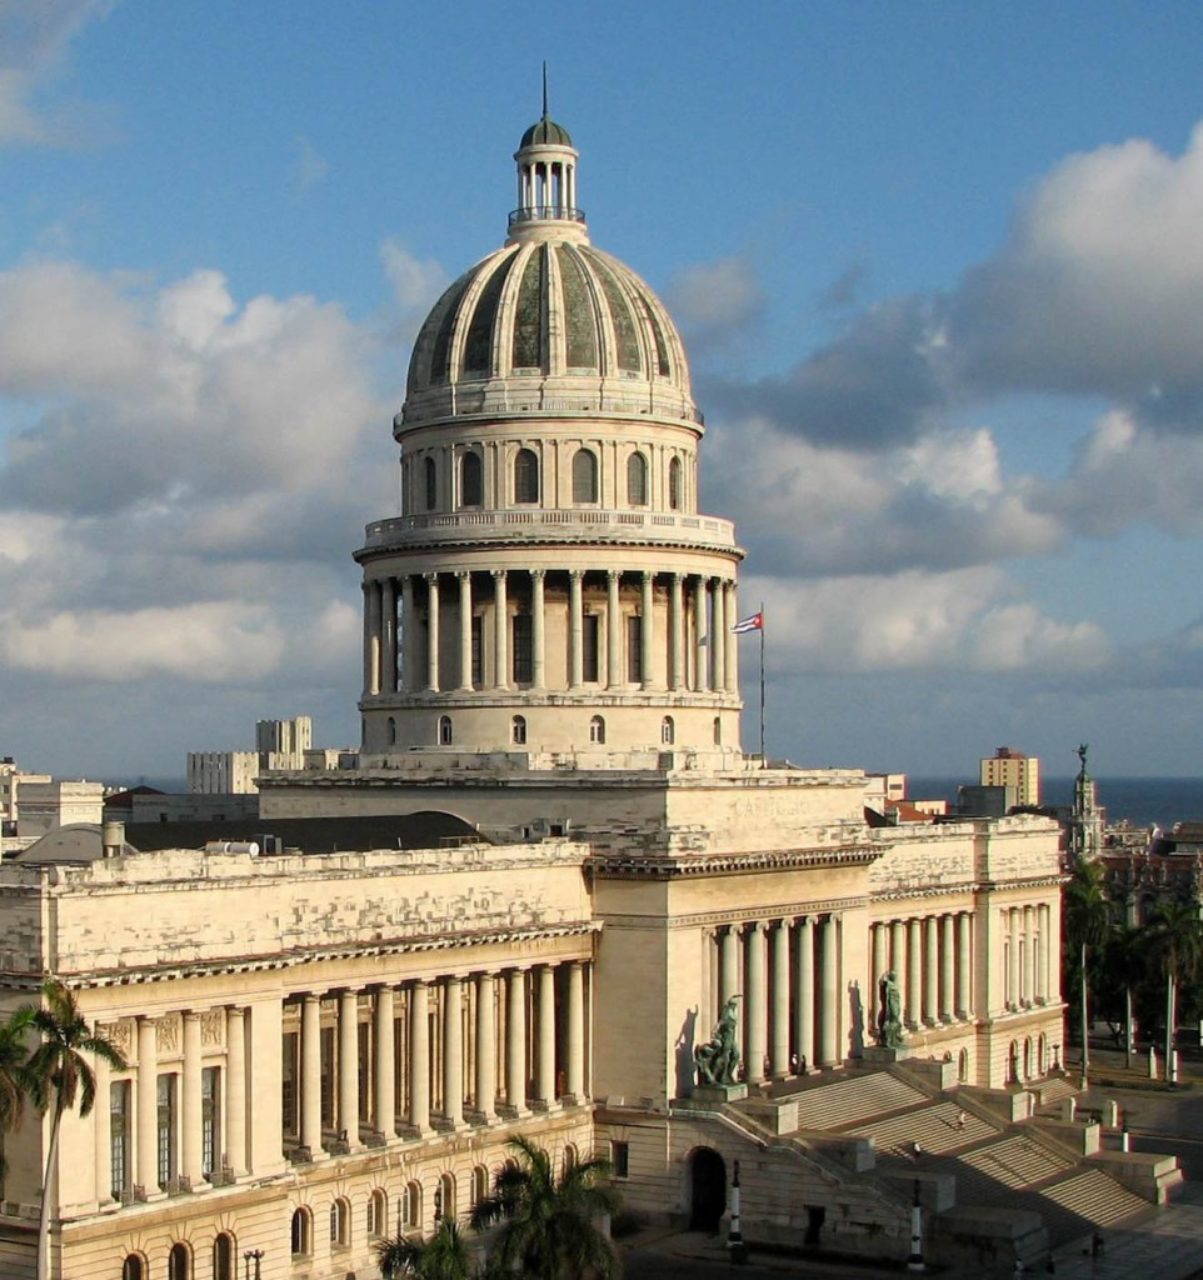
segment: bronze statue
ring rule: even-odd
[[[737,1002],[741,997],[737,994],[730,997],[725,1004],[710,1041],[694,1048],[694,1059],[698,1074],[698,1085],[734,1085],[740,1058],[737,1037]]]
[[[903,1040],[901,992],[895,972],[891,969],[882,976],[879,985],[878,1043],[888,1048],[899,1048]]]

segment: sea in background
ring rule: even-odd
[[[1098,802],[1106,810],[1108,823],[1118,823],[1126,819],[1134,826],[1145,828],[1154,824],[1168,831],[1176,822],[1192,820],[1203,821],[1203,778],[1116,777],[1112,778],[1095,778]],[[955,805],[958,786],[975,783],[973,778],[924,777],[915,775],[907,778],[907,794],[910,799],[947,799]],[[1042,803],[1051,806],[1068,806],[1072,804],[1074,777],[1041,778]]]

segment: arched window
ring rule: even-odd
[[[452,721],[449,716],[444,715],[439,718],[438,725],[438,739],[439,745],[452,745],[453,741],[453,734]]]
[[[516,454],[514,466],[514,499],[516,503],[537,503],[539,499],[539,463],[537,455],[529,448],[522,448]]]
[[[573,457],[572,470],[573,503],[596,503],[598,499],[598,465],[596,455],[588,448],[579,448]]]
[[[512,718],[511,727],[511,738],[514,745],[524,745],[527,740],[527,729],[525,717],[517,715]]]
[[[482,1165],[477,1165],[472,1172],[471,1188],[472,1204],[473,1208],[489,1196],[489,1176],[487,1168]]]
[[[716,716],[713,721],[713,739],[714,745],[722,745],[722,724],[721,717]]]
[[[331,1245],[335,1247],[348,1247],[351,1243],[350,1220],[350,1207],[348,1201],[343,1198],[338,1198],[332,1203],[330,1213],[330,1237]]]
[[[408,1230],[415,1230],[420,1228],[422,1219],[422,1187],[417,1181],[410,1181],[406,1186],[402,1199],[403,1227]]]
[[[596,744],[605,744],[605,722],[603,717],[599,716],[595,716],[590,719],[589,734],[590,742]]]
[[[423,468],[424,480],[424,491],[425,507],[428,512],[436,509],[438,496],[437,489],[437,467],[434,459],[428,456],[424,460]]]
[[[391,746],[396,744],[397,740],[397,731],[395,718],[390,716],[387,721],[387,744]]]
[[[578,1153],[575,1145],[569,1143],[565,1145],[563,1152],[563,1172],[565,1176],[578,1165],[579,1159]]]
[[[369,1238],[379,1238],[387,1233],[387,1193],[382,1189],[376,1188],[370,1194],[367,1207],[367,1233]]]
[[[436,1206],[436,1218],[454,1221],[457,1215],[456,1192],[456,1181],[454,1175],[450,1173],[445,1173],[440,1177],[437,1190],[438,1202]]]
[[[168,1256],[168,1265],[167,1272],[168,1280],[190,1280],[191,1274],[191,1257],[187,1244],[177,1243],[172,1246]]]
[[[648,503],[647,488],[648,465],[646,459],[642,453],[634,452],[628,457],[627,468],[627,501],[630,506],[644,506]]]
[[[291,1252],[294,1256],[309,1255],[312,1251],[312,1224],[309,1210],[303,1206],[294,1211],[291,1222]]]
[[[236,1265],[235,1261],[236,1249],[234,1238],[229,1233],[221,1233],[216,1236],[213,1248],[213,1274],[214,1280],[236,1280]]]
[[[669,507],[673,510],[680,510],[682,506],[682,472],[681,463],[679,457],[672,457],[669,466]]]
[[[670,715],[663,718],[661,726],[661,736],[662,744],[667,745],[672,745],[675,740],[675,727],[673,718]]]
[[[136,1254],[130,1254],[124,1259],[122,1273],[122,1280],[146,1280],[146,1268],[143,1258]]]
[[[460,506],[479,506],[483,504],[483,469],[480,455],[470,450],[461,454],[460,493]]]
[[[959,1054],[958,1065],[958,1078],[960,1083],[969,1083],[969,1050],[962,1048]]]

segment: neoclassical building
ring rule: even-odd
[[[516,151],[518,194],[504,246],[464,272],[435,304],[414,345],[405,402],[392,427],[401,451],[402,513],[370,524],[359,551],[365,603],[360,767],[261,777],[261,828],[279,819],[452,814],[469,834],[438,849],[266,855],[236,850],[133,852],[112,832],[95,860],[0,868],[0,1011],[32,995],[44,974],[60,976],[126,1052],[129,1069],[103,1078],[95,1115],[66,1121],[54,1198],[56,1272],[65,1280],[227,1278],[256,1250],[261,1280],[376,1276],[370,1246],[388,1231],[430,1231],[438,1216],[466,1213],[520,1132],[567,1160],[595,1149],[610,1153],[629,1208],[649,1216],[688,1220],[699,1200],[698,1151],[743,1163],[750,1229],[789,1240],[825,1221],[823,1245],[906,1257],[910,1196],[892,1193],[864,1155],[843,1164],[795,1115],[789,1141],[765,1138],[755,1117],[779,1095],[875,1070],[934,1070],[942,1086],[1000,1090],[1046,1075],[1062,1050],[1058,827],[1036,816],[885,827],[866,823],[864,773],[778,766],[740,751],[736,580],[743,555],[730,522],[697,509],[703,428],[681,339],[665,307],[633,270],[592,246],[578,199],[578,154],[567,132],[544,114]],[[0,1270],[27,1275],[46,1128],[31,1121],[8,1145],[9,1171],[0,1203]],[[695,1095],[693,1053],[736,993],[746,1099],[715,1102]],[[875,1045],[881,977],[893,971],[901,992],[905,1047],[885,1056]]]

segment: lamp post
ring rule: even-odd
[[[260,1268],[261,1260],[264,1256],[264,1252],[262,1249],[246,1250],[243,1255],[245,1263],[245,1280],[252,1280],[251,1273],[251,1262],[254,1261],[254,1275],[253,1280],[261,1280],[260,1273]]]
[[[922,1273],[926,1270],[922,1252],[922,1210],[920,1202],[920,1180],[915,1178],[913,1188],[913,1202],[911,1214],[911,1232],[910,1253],[906,1267],[907,1273]]]
[[[734,1161],[731,1189],[730,1218],[727,1245],[730,1261],[734,1264],[741,1264],[747,1261],[747,1252],[742,1233],[741,1222],[741,1195],[739,1161]]]

